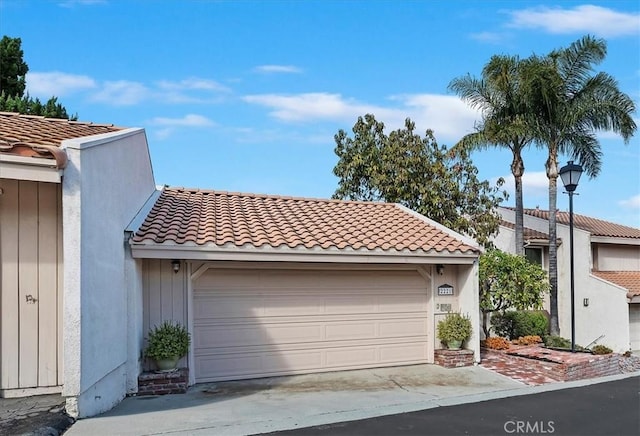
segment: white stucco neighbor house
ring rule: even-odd
[[[109,125],[74,122],[0,112],[0,278],[1,282],[0,309],[0,396],[7,397],[60,392],[67,398],[67,411],[74,416],[89,416],[110,409],[128,393],[136,391],[142,330],[141,297],[142,293],[141,262],[131,258],[125,243],[124,230],[155,189],[144,129],[124,129]]]
[[[194,338],[190,352],[181,364],[189,369],[190,383],[433,362],[435,349],[440,347],[435,334],[437,321],[450,311],[464,312],[478,326],[478,259],[481,248],[474,242],[402,206],[393,204],[298,198],[178,188],[156,188],[144,130],[0,113],[0,277],[2,286],[0,305],[0,397],[59,392],[67,399],[67,412],[76,417],[88,417],[108,410],[128,394],[137,393],[139,374],[150,365],[142,355],[148,330],[165,320],[182,321]],[[467,345],[479,362],[479,333],[477,328]]]
[[[574,251],[576,343],[585,346],[595,341],[608,346],[618,353],[630,350],[640,350],[640,229],[617,224],[574,213]],[[558,261],[558,303],[560,330],[562,336],[569,338],[571,334],[570,264],[569,241],[569,217],[567,212],[557,212]],[[528,258],[548,269],[548,211],[537,209],[525,209],[524,218],[525,251]],[[505,251],[515,252],[515,211],[511,208],[499,208],[503,221],[494,242],[497,247]]]

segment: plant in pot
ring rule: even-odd
[[[463,343],[471,337],[472,331],[472,325],[469,317],[458,313],[448,313],[445,319],[439,321],[437,327],[437,333],[438,339],[450,349],[455,350],[460,349]]]
[[[145,356],[154,360],[160,371],[170,371],[175,370],[179,359],[188,353],[190,342],[190,336],[186,328],[179,323],[174,323],[170,321],[165,321],[160,326],[156,326],[150,331],[148,339],[148,344],[145,350]]]

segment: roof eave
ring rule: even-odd
[[[611,236],[597,236],[591,235],[591,242],[594,243],[617,244],[618,245],[640,245],[640,238],[615,237]]]
[[[58,165],[56,160],[49,158],[43,158],[20,156],[0,153],[0,173],[3,178],[44,182],[59,183],[61,182],[63,171]],[[65,155],[65,163],[66,161],[66,153]]]
[[[337,250],[322,250],[281,248],[233,247],[204,246],[177,244],[168,245],[131,243],[132,257],[137,258],[171,259],[207,260],[252,261],[283,262],[313,262],[336,263],[384,263],[407,264],[431,264],[435,263],[448,264],[473,264],[480,255],[476,252],[419,252],[402,252],[398,253],[380,252],[365,252],[354,250],[349,251]]]

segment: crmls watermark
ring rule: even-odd
[[[509,434],[552,434],[555,430],[554,425],[554,421],[507,421],[504,425],[504,431]]]

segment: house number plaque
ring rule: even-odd
[[[454,289],[452,285],[446,284],[445,284],[438,286],[438,296],[444,296],[453,295],[454,293]]]

